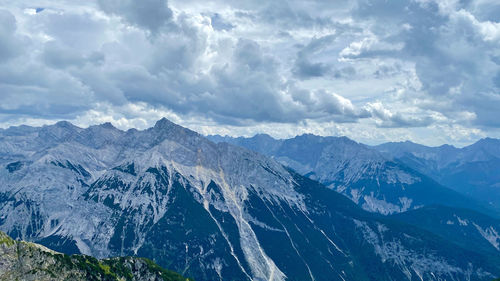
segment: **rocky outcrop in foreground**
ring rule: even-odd
[[[38,244],[14,240],[4,233],[0,231],[0,280],[52,280],[130,280],[139,281],[143,280],[154,281],[185,281],[189,280],[174,272],[163,269],[148,259],[132,257],[125,257],[105,259],[99,260],[89,256],[81,255],[67,255],[56,252]]]

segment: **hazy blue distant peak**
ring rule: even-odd
[[[403,142],[391,142],[385,143],[371,147],[390,156],[398,158],[410,154],[427,159],[432,158],[439,158],[446,159],[446,161],[450,161],[450,157],[452,158],[459,154],[461,149],[455,147],[451,145],[446,144],[436,147],[431,147],[411,142],[412,141],[407,141]]]
[[[345,136],[322,136],[309,133],[304,133],[306,134],[298,135],[291,139],[298,139],[315,140],[320,142],[327,141],[342,141],[354,143],[358,143],[357,142]]]
[[[254,135],[254,137],[252,138],[259,139],[274,140],[278,140],[274,138],[268,134],[262,133]]]
[[[229,141],[236,140],[248,140],[252,139],[257,140],[279,140],[273,137],[268,134],[263,133],[259,133],[251,137],[243,137],[245,136],[234,137],[227,135],[207,135],[207,138],[215,140],[221,140],[221,141],[225,140]]]
[[[159,133],[163,134],[174,135],[177,133],[180,133],[198,137],[202,137],[198,133],[193,131],[189,129],[176,124],[172,122],[168,119],[164,117],[163,118],[157,121],[153,127],[146,130],[146,131],[151,132]]]
[[[493,148],[497,149],[500,148],[500,139],[492,138],[485,138],[481,139],[475,143],[468,146],[464,147],[464,149],[477,148]]]
[[[376,146],[370,146],[356,142],[346,137],[325,137],[312,134],[302,134],[289,139],[265,141],[260,141],[258,137],[246,138],[237,138],[214,136],[210,138],[235,144],[271,156],[283,164],[306,176],[318,181],[343,194],[367,210],[384,214],[396,213],[423,206],[431,202],[454,202],[461,206],[474,204],[467,198],[462,197],[427,177],[435,175],[425,170],[434,167],[440,167],[448,163],[456,163],[459,149],[452,146],[429,147],[414,143],[410,141],[387,143]],[[408,161],[402,157],[424,159],[415,163]]]
[[[206,137],[212,141],[216,143],[221,142],[227,141],[228,140],[232,140],[233,138],[229,136],[213,135],[207,135]]]
[[[500,143],[500,139],[488,137],[484,138],[483,138],[476,142],[479,143]]]
[[[105,122],[105,123],[98,125],[97,126],[107,129],[117,129],[117,128],[113,126],[111,122]]]
[[[473,144],[462,148],[458,148],[452,145],[446,144],[436,147],[431,147],[407,141],[403,142],[390,142],[381,144],[373,147],[380,151],[388,153],[396,157],[400,157],[406,154],[413,154],[420,157],[429,158],[431,154],[438,161],[445,160],[450,162],[450,158],[455,158],[457,162],[460,159],[474,159],[477,153],[481,152],[485,157],[488,155],[495,157],[500,157],[500,140],[493,138],[483,138]]]
[[[175,124],[168,119],[164,117],[162,118],[156,122],[154,128],[158,128],[160,129],[173,127],[178,125]]]
[[[137,132],[143,140],[151,145],[155,145],[160,143],[166,140],[177,142],[182,142],[189,145],[193,147],[199,142],[209,142],[206,138],[196,132],[184,127],[178,125],[172,122],[166,118],[162,118],[151,128],[141,131]]]
[[[62,120],[64,121],[59,121],[53,125],[54,127],[67,128],[69,129],[80,128],[74,125],[70,122],[66,121]],[[46,126],[49,127],[51,126]]]
[[[444,150],[456,150],[460,149],[458,148],[453,145],[448,144],[444,144],[440,146],[437,147]]]
[[[125,134],[125,132],[113,126],[110,122],[107,122],[102,124],[91,126],[82,130],[82,134],[91,133],[95,134],[97,133],[105,135],[113,134],[114,135],[118,134],[120,135]]]
[[[25,125],[21,125],[19,126],[12,126],[6,129],[0,129],[0,134],[5,135],[18,135],[18,134],[22,135],[31,133],[36,132],[41,128],[39,127],[34,127]]]

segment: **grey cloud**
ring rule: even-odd
[[[100,103],[111,103],[118,106],[130,103],[145,103],[154,107],[165,108],[186,116],[204,116],[222,123],[242,125],[248,122],[298,122],[306,118],[320,118],[342,122],[352,122],[368,117],[348,100],[330,92],[298,89],[291,80],[283,76],[280,63],[273,53],[263,49],[256,41],[242,38],[237,40],[227,39],[216,42],[218,58],[201,73],[198,65],[209,47],[206,33],[191,22],[188,15],[180,14],[174,20],[166,2],[158,1],[146,2],[151,7],[162,6],[170,12],[160,12],[163,16],[144,14],[144,10],[134,10],[134,2],[112,2],[100,2],[100,7],[107,13],[120,16],[131,24],[154,31],[154,37],[134,29],[121,29],[110,42],[106,34],[118,28],[109,26],[103,18],[87,13],[73,13],[69,11],[58,13],[48,11],[29,19],[53,39],[40,46],[32,45],[33,53],[41,55],[24,58],[23,64],[31,67],[9,71],[1,87],[8,94],[2,112],[16,112],[48,117],[78,115]],[[306,50],[312,52],[322,48],[332,38],[324,37],[310,43]],[[143,22],[141,17],[157,17],[150,22]],[[15,102],[22,92],[25,102]],[[161,28],[168,22],[172,28]],[[17,86],[6,85],[17,81]],[[74,27],[70,33],[66,26]],[[44,73],[36,76],[33,71]]]
[[[293,74],[301,78],[319,77],[323,76],[330,71],[330,67],[324,63],[318,62],[314,63],[304,56],[300,55],[296,60],[293,70]]]
[[[421,3],[409,0],[397,1],[370,0],[361,2],[353,11],[353,15],[359,20],[373,19],[375,24],[372,26],[371,31],[385,42],[389,44],[404,43],[404,50],[408,56],[426,56],[435,51],[436,47],[435,42],[439,37],[439,28],[446,23],[447,17],[441,14],[436,3],[432,2]],[[404,53],[385,52],[375,51],[368,48],[366,56],[383,56],[404,57]],[[407,28],[402,27],[407,26]]]
[[[289,4],[289,2],[283,1],[271,1],[266,3],[262,9],[258,14],[261,19],[269,23],[273,24],[277,24],[286,27],[296,27],[296,25],[309,26],[316,24],[321,25],[329,22],[327,19],[315,18],[310,15],[304,10],[299,10]]]
[[[366,113],[359,110],[348,100],[338,95],[323,91],[313,92],[299,88],[289,81],[284,81],[278,74],[279,65],[269,56],[263,55],[258,44],[252,41],[244,40],[239,40],[233,55],[234,62],[229,66],[214,70],[212,78],[216,78],[217,83],[212,92],[216,94],[221,106],[217,107],[217,101],[212,104],[214,109],[226,116],[232,116],[236,118],[252,119],[256,121],[291,122],[298,122],[306,118],[324,118],[341,122],[354,122],[361,118],[368,117]]]
[[[206,35],[197,28],[189,24],[184,17],[180,17],[176,23],[177,28],[163,33],[152,39],[148,67],[152,73],[157,73],[163,71],[177,71],[190,69],[193,65],[201,56],[207,47],[207,40]]]
[[[223,18],[220,14],[216,13],[215,13],[210,17],[211,19],[211,23],[212,27],[216,30],[223,30],[228,31],[234,28],[235,26],[229,22],[224,19]]]
[[[209,94],[206,98],[208,102],[206,109],[213,112],[216,116],[222,115],[236,119],[252,119],[256,121],[270,120],[280,122],[295,121],[295,117],[289,113],[293,111],[293,105],[287,107],[283,99],[282,92],[285,86],[282,80],[277,73],[277,65],[273,58],[262,54],[260,47],[256,42],[250,40],[240,39],[234,48],[230,64],[212,68],[211,73],[211,80]]]
[[[483,0],[481,1],[463,1],[461,8],[471,11],[475,17],[482,21],[492,21],[496,22],[500,21],[500,5],[498,5],[498,1],[494,0]]]
[[[318,77],[325,77],[333,79],[347,79],[351,78],[357,73],[353,66],[344,64],[337,61],[332,61],[332,56],[336,55],[334,41],[339,38],[339,34],[331,34],[316,38],[312,38],[310,42],[299,50],[292,69],[294,76],[301,79],[306,79]]]
[[[108,38],[105,32],[109,27],[107,22],[103,19],[87,12],[82,13],[60,12],[48,11],[36,15],[27,19],[28,21],[27,26],[30,28],[38,27],[43,29],[34,31],[42,31],[50,37],[51,41],[56,41],[57,45],[78,50],[97,50]]]
[[[234,55],[234,59],[237,66],[245,69],[251,71],[269,71],[274,72],[276,67],[275,63],[271,57],[263,55],[259,44],[252,40],[240,39],[237,44],[235,50]]]
[[[330,66],[324,63],[320,62],[311,62],[310,57],[325,48],[335,37],[334,35],[328,35],[320,38],[313,38],[308,45],[304,47],[297,53],[297,57],[294,64],[292,71],[296,76],[303,78],[319,77],[324,75],[330,71]]]
[[[346,28],[341,24],[337,23],[334,19],[344,17],[346,12],[353,5],[352,1],[339,0],[334,3],[330,1],[304,1],[296,0],[294,1],[282,0],[264,2],[260,1],[246,1],[245,5],[236,4],[237,8],[249,11],[256,18],[260,21],[282,29],[295,29],[314,28],[333,27],[337,29]]]
[[[452,120],[457,113],[466,112],[473,116],[465,125],[500,127],[498,119],[500,74],[498,41],[485,39],[479,25],[466,14],[443,13],[435,2],[406,0],[398,1],[373,0],[332,2],[328,1],[212,1],[209,6],[196,0],[141,1],[98,0],[97,12],[95,4],[80,4],[85,9],[75,9],[70,0],[35,15],[17,14],[22,31],[30,34],[32,44],[21,38],[7,13],[0,14],[0,59],[0,92],[2,96],[0,114],[34,116],[42,118],[69,118],[110,106],[140,105],[159,112],[170,111],[184,118],[212,119],[216,124],[245,125],[259,123],[276,122],[296,124],[308,120],[338,123],[347,122],[371,123],[361,119],[375,119],[379,127],[393,128],[426,126],[438,122],[454,122],[435,119],[431,113],[438,112]],[[477,21],[488,20],[497,21],[494,14],[487,11],[493,2],[483,0],[479,6],[476,1],[461,1],[459,7],[474,14]],[[381,100],[390,108],[396,108],[393,102],[402,108],[389,113],[364,106],[375,100]],[[407,107],[421,107],[413,115]],[[3,50],[23,50],[23,53],[10,53]]]
[[[70,66],[82,66],[86,62],[86,58],[79,52],[72,48],[65,48],[59,45],[55,42],[50,42],[45,44],[43,54],[43,59],[45,63],[53,67],[60,68],[64,68]]]
[[[279,65],[272,56],[265,54],[257,42],[241,38],[233,47],[226,64],[212,66],[210,72],[195,79],[190,75],[186,76],[183,72],[162,71],[157,75],[153,75],[143,68],[125,69],[115,73],[110,79],[115,80],[121,91],[128,100],[145,102],[164,106],[182,114],[202,114],[219,122],[240,125],[250,122],[297,122],[305,118],[327,118],[342,122],[353,122],[360,118],[367,118],[366,114],[360,112],[347,100],[339,96],[321,91],[312,93],[307,90],[300,90],[290,88],[290,84],[278,74]]]
[[[369,19],[374,19],[374,24],[370,29],[380,41],[386,44],[393,44],[402,43],[404,47],[399,52],[375,52],[369,48],[358,54],[357,58],[392,58],[414,62],[416,73],[422,85],[422,90],[428,94],[428,98],[440,100],[449,100],[452,106],[438,108],[440,103],[431,105],[427,104],[423,107],[440,112],[446,116],[452,117],[457,111],[467,111],[476,113],[475,126],[500,126],[497,113],[492,106],[500,108],[500,102],[493,93],[497,91],[494,84],[494,78],[499,68],[490,55],[500,52],[499,45],[486,38],[480,21],[481,17],[475,18],[467,9],[474,5],[474,1],[459,2],[457,7],[446,10],[440,10],[437,3],[429,1],[422,2],[414,1],[393,1],[372,0],[362,2],[353,13],[358,20]],[[480,9],[476,9],[473,13],[480,14]]]
[[[378,79],[381,79],[399,74],[403,71],[402,66],[398,63],[396,63],[392,65],[382,65],[377,68],[373,73],[374,77]]]
[[[73,117],[82,112],[91,108],[93,99],[92,94],[87,87],[70,75],[66,73],[45,68],[43,66],[27,63],[23,68],[12,71],[15,65],[5,65],[0,68],[0,92],[2,96],[2,101],[0,108],[1,113],[12,113],[16,112],[34,117],[51,117],[66,118]]]
[[[139,1],[133,0],[98,0],[99,7],[106,13],[117,15],[122,17],[131,24],[143,28],[148,29],[153,32],[155,32],[172,19],[173,11],[169,8],[166,0],[143,0]]]
[[[434,119],[428,116],[420,118],[408,117],[405,116],[400,114],[396,114],[390,118],[385,120],[380,124],[379,123],[379,127],[388,128],[404,128],[425,127],[429,125],[434,123],[435,121]]]
[[[344,120],[342,122],[352,122],[356,121],[360,118],[367,118],[371,116],[369,112],[365,110],[355,108],[351,101],[344,98],[336,94],[332,94],[323,90],[317,92],[316,96],[318,100],[316,108],[317,109],[324,111],[330,114],[337,115],[336,121]]]
[[[20,48],[22,48],[21,41],[15,34],[17,29],[16,18],[8,11],[0,9],[0,63],[3,62],[20,54]]]
[[[0,113],[15,116],[26,116],[34,118],[71,118],[91,108],[94,101],[93,95],[88,86],[84,84],[70,73],[47,67],[43,58],[41,46],[45,46],[36,40],[36,37],[26,37],[19,35],[14,16],[8,12],[0,11],[0,46],[14,49],[4,61],[0,61],[0,90],[2,101],[0,105]],[[51,61],[63,68],[63,64],[81,66],[75,59],[79,55],[57,52],[52,54],[52,60],[59,56],[59,61]],[[39,18],[37,13],[37,23],[44,25],[48,23],[43,12]],[[53,43],[49,42],[47,46]]]
[[[341,24],[335,20],[345,17],[350,8],[354,5],[354,1],[344,0],[337,0],[333,5],[331,1],[323,1],[279,0],[263,2],[258,0],[242,1],[231,1],[215,0],[214,2],[224,7],[231,7],[234,11],[234,15],[238,18],[242,18],[250,20],[260,25],[265,25],[272,32],[282,33],[290,30],[320,28],[334,28],[338,30],[348,28],[349,24]],[[186,6],[190,3],[196,3],[197,1],[190,0],[181,2]],[[178,2],[175,0],[171,2]]]
[[[366,111],[370,113],[370,115],[376,118],[380,121],[377,125],[384,128],[393,128],[424,127],[429,125],[435,122],[434,118],[427,116],[411,116],[413,115],[397,112],[392,112],[384,107],[381,103],[374,103],[370,104],[366,107]]]
[[[493,76],[493,82],[500,92],[500,71],[498,71],[496,75],[495,76],[494,78]]]
[[[348,67],[344,67],[333,70],[333,77],[337,79],[349,79],[356,75],[357,72],[355,68],[351,66],[346,66]]]

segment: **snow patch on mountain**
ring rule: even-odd
[[[459,225],[464,226],[468,226],[469,222],[467,219],[463,219],[456,215],[454,215],[457,220],[459,224]]]
[[[412,199],[405,197],[399,197],[399,205],[394,204],[390,203],[385,200],[376,198],[373,193],[363,196],[364,202],[361,207],[366,210],[372,212],[377,212],[385,215],[389,215],[395,213],[405,212],[405,211],[409,210],[412,205]],[[353,201],[357,203],[357,202],[353,197]],[[359,197],[357,199],[359,202]]]
[[[354,219],[354,223],[361,232],[365,240],[374,248],[376,255],[380,258],[383,263],[391,263],[397,265],[405,274],[408,280],[412,280],[416,277],[421,280],[425,280],[429,278],[425,275],[438,275],[437,280],[457,280],[456,274],[464,275],[464,269],[451,265],[446,261],[441,258],[436,256],[431,253],[418,253],[405,247],[402,242],[396,239],[390,239],[386,240],[384,236],[384,228],[379,225],[375,228],[371,227],[367,222]],[[476,269],[478,274],[486,274],[479,269]]]
[[[397,168],[393,167],[394,168],[390,168],[385,171],[385,176],[388,184],[405,184],[409,185],[420,181],[420,178],[416,176],[410,174]]]
[[[484,229],[474,222],[473,224],[482,236],[493,246],[498,250],[500,250],[499,244],[500,238],[500,236],[496,229],[491,226],[487,228],[484,228]]]

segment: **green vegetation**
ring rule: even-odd
[[[165,269],[161,267],[152,261],[146,258],[140,258],[147,264],[148,268],[149,271],[154,272],[158,272],[159,274],[165,281],[169,280],[174,281],[186,281],[190,280],[193,281],[193,279],[189,278],[185,278],[178,274],[178,273],[168,270]]]
[[[13,246],[15,243],[15,241],[9,237],[9,236],[2,232],[0,232],[0,245],[6,244],[4,245],[9,246]]]
[[[0,280],[19,280],[23,279],[38,280],[66,280],[115,281],[128,280],[126,281],[139,280],[188,281],[193,280],[184,277],[177,273],[162,268],[149,259],[133,257],[122,257],[99,260],[93,257],[84,255],[67,255],[55,252],[33,243],[18,241],[12,239],[4,233],[0,231]]]

